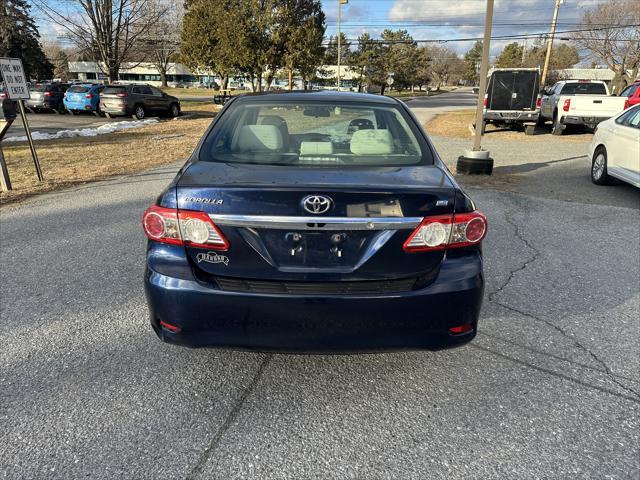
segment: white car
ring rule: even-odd
[[[599,124],[593,138],[589,152],[592,160],[591,177],[594,184],[601,185],[611,184],[613,177],[640,188],[640,105],[636,105]]]

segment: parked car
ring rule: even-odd
[[[541,103],[540,124],[550,120],[553,124],[552,131],[553,135],[562,135],[567,125],[577,125],[593,128],[599,123],[610,118],[625,108],[625,99],[621,97],[610,96],[609,90],[605,82],[588,80],[564,80],[558,82],[543,95]]]
[[[631,106],[640,104],[640,80],[638,80],[629,85],[620,93],[620,97],[624,97],[628,100],[625,101],[625,109]]]
[[[484,288],[481,244],[487,229],[487,220],[451,175],[408,107],[397,99],[374,95],[317,91],[236,96],[227,102],[186,164],[143,217],[143,226],[148,239],[145,286],[153,329],[163,341],[190,346],[212,346],[289,351],[367,351],[377,349],[439,349],[463,344],[475,337]]]
[[[63,101],[66,110],[73,114],[77,114],[83,111],[92,112],[97,115],[101,114],[99,103],[100,103],[100,93],[104,90],[104,85],[80,83],[82,84],[74,84],[69,87],[66,92]]]
[[[640,105],[636,105],[622,112],[614,117],[599,124],[590,145],[590,156],[592,160],[591,177],[594,183],[600,185],[610,184],[614,178],[624,181],[640,188]]]
[[[163,92],[158,88],[146,85],[130,84],[126,85],[112,85],[106,86],[100,95],[100,109],[107,117],[111,118],[117,116],[131,116],[135,119],[143,119],[149,116],[160,115],[168,115],[172,117],[176,117],[180,115],[181,108],[179,99]]]
[[[538,68],[511,68],[509,69],[494,69],[490,76],[484,99],[484,108],[483,115],[484,123],[490,123],[496,125],[523,126],[527,135],[533,134],[538,121],[540,102],[539,93],[540,73]]]
[[[33,112],[37,112],[45,110],[51,110],[59,114],[65,113],[65,109],[63,99],[69,84],[65,83],[38,83],[29,87],[30,99],[24,101],[26,108]]]

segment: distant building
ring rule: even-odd
[[[167,74],[167,84],[172,87],[179,86],[194,86],[202,84],[211,85],[220,83],[220,78],[212,72],[200,69],[194,72],[181,63],[170,63]],[[124,83],[144,83],[156,86],[161,86],[160,75],[156,67],[151,63],[144,62],[137,64],[129,63],[122,64],[117,82]],[[69,62],[70,78],[82,81],[107,82],[108,78],[100,69],[97,62]],[[315,78],[311,80],[313,86],[319,86],[329,88],[336,88],[337,72],[337,65],[326,65],[318,68]],[[343,88],[357,87],[357,75],[347,66],[342,65],[340,69],[341,73],[341,83]],[[287,88],[286,71],[279,71],[271,86],[275,88]],[[231,77],[229,81],[229,88],[243,88],[251,83],[242,77]],[[294,88],[299,89],[303,87],[302,78],[294,77]],[[267,80],[263,79],[263,84]]]
[[[612,90],[612,84],[615,74],[612,70],[605,68],[572,68],[570,69],[564,69],[556,70],[560,78],[568,80],[570,79],[585,80],[598,80],[606,82],[609,89]]]
[[[142,63],[138,64],[128,63],[124,63],[120,70],[118,81],[122,83],[145,83],[157,86],[161,85],[160,74],[156,67],[151,63]],[[71,78],[77,79],[83,81],[92,81],[105,82],[109,79],[100,69],[97,62],[69,62],[69,69]],[[200,82],[199,78],[183,65],[178,63],[172,63],[168,65],[167,78],[167,83],[171,86],[176,86],[182,84],[195,84]],[[200,75],[205,77],[208,75]]]

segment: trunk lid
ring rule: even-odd
[[[206,211],[231,244],[227,252],[208,252],[202,249],[186,247],[196,274],[220,284],[231,281],[317,281],[321,282],[368,281],[386,282],[398,280],[410,283],[419,278],[425,279],[436,272],[443,257],[443,252],[427,252],[419,254],[406,254],[402,246],[424,216],[454,213],[455,189],[443,171],[436,167],[370,167],[353,169],[308,168],[199,162],[189,166],[177,183],[177,209]],[[313,213],[315,197],[329,200],[328,210],[320,214]],[[286,288],[269,283],[268,288]]]

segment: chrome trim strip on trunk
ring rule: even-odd
[[[279,229],[312,230],[394,230],[415,228],[422,222],[422,217],[326,217],[249,215],[223,214],[209,214],[210,218],[216,225],[225,226]]]

